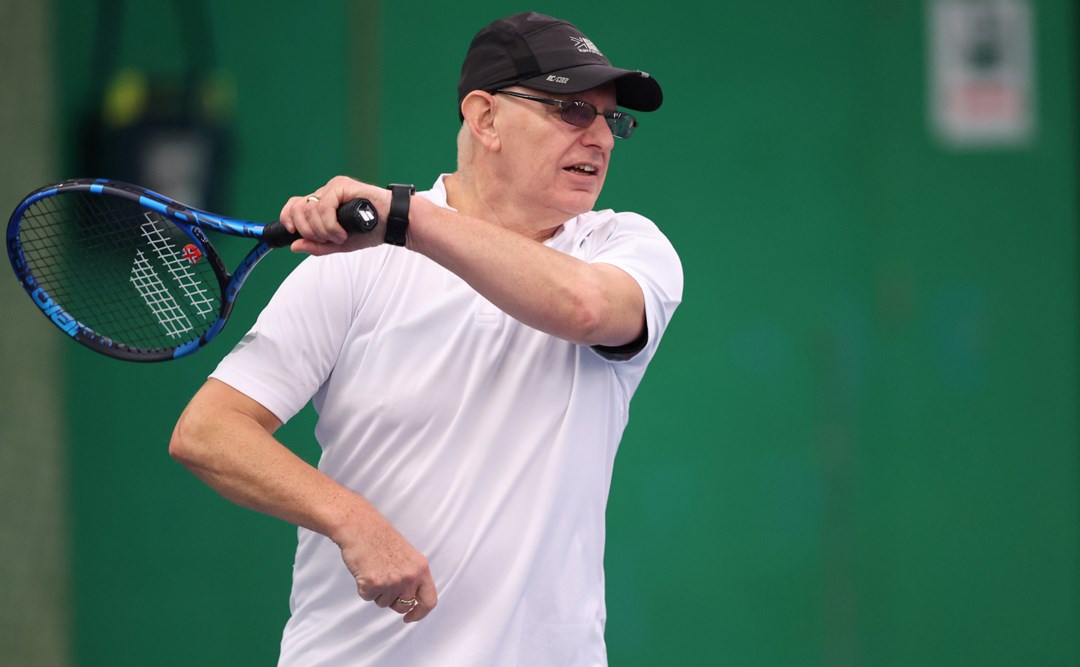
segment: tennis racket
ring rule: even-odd
[[[144,188],[106,179],[75,179],[42,187],[26,197],[11,215],[7,229],[7,247],[11,264],[24,289],[43,314],[65,334],[93,350],[113,358],[145,362],[178,359],[199,350],[217,336],[227,322],[240,289],[260,259],[273,249],[287,245],[301,236],[289,232],[280,222],[261,224],[212,214],[180,203]],[[256,244],[231,274],[205,232],[209,231],[256,239]],[[371,231],[377,223],[377,213],[368,200],[356,198],[338,209],[338,220],[350,233]]]

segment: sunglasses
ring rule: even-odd
[[[637,125],[636,119],[630,114],[618,111],[601,112],[592,104],[584,100],[573,98],[566,100],[560,100],[535,96],[499,88],[491,94],[502,94],[542,103],[558,108],[563,121],[576,127],[589,128],[597,115],[603,115],[614,137],[622,139],[628,139]]]

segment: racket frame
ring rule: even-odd
[[[233,309],[239,291],[258,262],[275,247],[264,239],[267,228],[281,223],[262,224],[218,215],[185,205],[153,191],[110,179],[72,179],[42,187],[28,195],[13,212],[9,220],[6,237],[9,259],[16,275],[24,289],[44,315],[58,328],[76,341],[107,356],[130,361],[149,362],[178,359],[194,353],[215,338],[224,327]],[[20,232],[22,217],[25,211],[36,202],[54,196],[61,196],[70,192],[86,192],[94,195],[123,197],[168,218],[194,241],[206,260],[210,262],[221,288],[221,304],[215,320],[206,331],[196,339],[171,348],[138,348],[114,341],[74,318],[39,285],[23,253]],[[229,235],[253,239],[257,242],[231,274],[203,230],[209,230]]]

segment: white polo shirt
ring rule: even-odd
[[[682,269],[674,249],[653,223],[636,213],[588,212],[569,221],[545,245],[589,262],[610,263],[628,272],[645,294],[648,331],[646,347],[629,359],[617,360],[523,325],[499,310],[458,277],[422,255],[392,246],[304,260],[282,285],[243,341],[211,375],[254,399],[286,422],[311,399],[319,416],[315,434],[323,450],[318,469],[367,498],[428,560],[440,599],[437,608],[420,623],[404,624],[399,614],[361,599],[336,546],[326,537],[300,528],[294,570],[291,615],[282,639],[281,665],[593,666],[606,664],[603,556],[606,505],[615,453],[628,418],[629,402],[682,295]],[[442,177],[423,197],[446,207]]]

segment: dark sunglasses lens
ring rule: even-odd
[[[587,102],[579,100],[570,100],[563,104],[561,111],[561,119],[574,126],[586,128],[590,126],[597,113],[596,108]]]
[[[629,138],[637,124],[635,118],[628,113],[617,112],[605,117],[614,137],[624,139]]]

